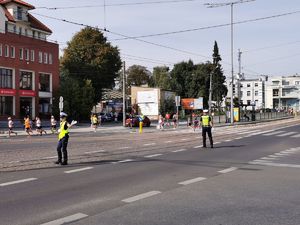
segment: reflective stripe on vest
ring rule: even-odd
[[[206,115],[204,116],[202,116],[202,126],[209,126],[210,124],[209,125],[209,120],[210,116]]]
[[[70,133],[69,132],[67,128],[66,130],[64,129],[66,121],[62,122],[60,124],[60,132],[58,137],[59,139],[60,140],[66,136],[66,134]]]

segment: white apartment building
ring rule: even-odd
[[[289,76],[273,77],[268,83],[266,90],[266,108],[268,108],[286,110],[293,108],[293,110],[300,110],[299,104],[300,98],[300,76],[296,75],[298,76]]]
[[[266,81],[268,80],[268,76],[261,76],[260,78],[256,79],[243,79],[238,81],[236,80],[233,86],[233,94],[234,98],[239,98],[241,104],[250,106],[248,108],[250,111],[254,105],[255,109],[258,109],[265,108],[265,97]],[[227,82],[228,92],[227,98],[231,98],[231,86],[229,82]]]

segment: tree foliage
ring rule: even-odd
[[[95,92],[93,102],[95,104],[101,100],[102,88],[113,88],[115,79],[121,67],[121,61],[118,48],[112,46],[98,29],[87,27],[76,34],[68,44],[68,45],[64,52],[61,62],[63,69],[67,71],[69,76],[80,82],[77,84],[82,87],[86,85],[86,81],[89,81]]]
[[[126,71],[127,80],[127,84],[129,87],[134,86],[138,86],[145,85],[149,84],[151,76],[151,72],[146,69],[146,67],[138,65],[131,65]]]
[[[170,90],[171,88],[171,78],[169,70],[169,67],[163,66],[161,67],[155,67],[153,70],[153,74],[150,81],[150,85],[151,87],[155,87],[160,88],[166,90]]]

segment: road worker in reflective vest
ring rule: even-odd
[[[72,123],[70,125],[67,121],[67,114],[61,111],[60,116],[61,121],[60,125],[60,129],[57,131],[59,132],[58,139],[59,139],[57,147],[58,160],[55,163],[55,164],[68,165],[68,154],[67,149],[69,137],[69,128],[76,124],[78,122],[76,121],[72,121]]]
[[[205,149],[206,147],[206,132],[208,135],[210,143],[210,147],[213,148],[213,142],[211,129],[212,129],[213,124],[211,116],[208,115],[208,111],[206,108],[204,111],[203,109],[203,114],[200,118],[200,124],[202,127],[203,146]]]

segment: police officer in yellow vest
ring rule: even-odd
[[[200,118],[200,123],[202,127],[203,146],[204,147],[206,148],[206,134],[207,132],[210,141],[210,145],[212,149],[213,147],[213,142],[211,129],[212,129],[213,124],[211,116],[207,115],[208,114],[208,110],[206,108],[204,111],[203,109],[203,114]]]
[[[68,157],[67,148],[69,137],[69,128],[71,127],[77,123],[77,121],[72,121],[72,123],[70,125],[67,121],[67,114],[63,112],[60,113],[60,118],[61,120],[58,138],[59,139],[57,147],[58,160],[55,163],[55,164],[68,165]]]

